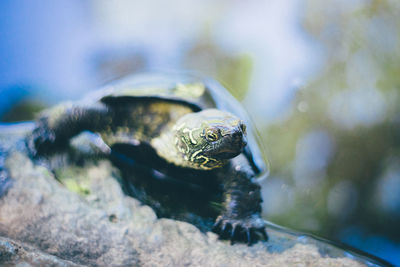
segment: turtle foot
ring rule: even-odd
[[[214,224],[213,231],[219,235],[220,239],[227,239],[231,241],[231,245],[237,242],[243,242],[251,245],[261,240],[266,241],[268,240],[268,236],[265,227],[265,223],[263,219],[261,219],[259,215],[255,215],[251,216],[241,219],[233,219],[226,216],[222,215],[216,219],[216,223]]]

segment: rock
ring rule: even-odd
[[[58,266],[67,267],[82,266],[69,261],[63,260],[57,257],[44,253],[24,244],[20,243],[4,237],[0,237],[0,266],[16,266],[14,265],[22,266]]]
[[[0,265],[15,265],[23,262],[28,266],[40,266],[44,265],[67,266],[83,265],[96,266],[276,266],[298,265],[327,266],[363,266],[374,262],[370,259],[303,235],[293,234],[271,224],[268,228],[270,238],[269,242],[260,242],[250,247],[243,244],[231,245],[227,242],[218,240],[217,235],[211,232],[205,234],[189,223],[163,218],[158,218],[151,208],[124,194],[118,182],[118,170],[107,160],[98,161],[83,167],[76,166],[63,170],[62,176],[83,177],[88,181],[85,186],[90,194],[80,194],[69,190],[54,178],[54,174],[44,167],[33,163],[27,155],[22,138],[31,126],[28,124],[17,130],[11,126],[0,128],[0,156],[3,160],[0,164],[4,182],[0,184],[0,192],[4,191],[0,198]]]

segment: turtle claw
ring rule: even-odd
[[[265,224],[263,220],[259,216],[255,216],[249,217],[242,219],[231,219],[225,216],[219,216],[214,224],[213,231],[219,234],[220,239],[229,239],[232,245],[239,242],[247,243],[249,246],[261,240],[266,241],[268,240],[268,236],[265,229]]]
[[[268,241],[269,238],[265,228],[264,228],[260,231],[263,236],[264,240],[267,241]]]
[[[231,239],[232,240],[234,240],[236,233],[237,235],[238,228],[239,230],[238,224],[234,224],[233,226],[232,224]]]
[[[217,229],[219,229],[219,227],[222,223],[222,219],[220,215],[216,220],[216,221],[213,226],[212,229],[213,231]]]
[[[226,222],[225,225],[223,222],[220,233],[221,235],[225,235],[227,227],[227,226]]]
[[[231,245],[234,245],[236,243],[235,240],[236,242],[235,238],[239,231],[240,230],[238,224],[234,224],[233,226],[232,224],[232,229],[230,237]]]
[[[251,229],[246,229],[246,231],[247,241],[248,245],[252,245],[252,240]]]

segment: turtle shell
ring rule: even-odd
[[[257,174],[256,179],[262,179],[267,177],[269,172],[268,162],[261,151],[265,151],[262,146],[256,128],[241,105],[223,86],[213,79],[207,78],[192,74],[162,74],[136,74],[114,82],[109,84],[101,90],[95,92],[96,95],[90,95],[91,101],[95,99],[107,104],[116,104],[131,100],[137,101],[138,98],[149,99],[160,99],[190,106],[194,112],[210,108],[215,108],[230,112],[243,120],[247,126],[247,133],[248,144],[244,152],[249,159],[250,163]]]

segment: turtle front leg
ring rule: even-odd
[[[265,228],[265,221],[260,217],[262,199],[261,198],[259,185],[251,181],[249,170],[231,170],[228,177],[225,178],[223,182],[224,192],[224,207],[225,209],[221,215],[217,218],[213,228],[214,232],[218,233],[221,239],[230,239],[232,243],[238,241],[247,243],[250,245],[260,240],[267,240],[268,238]]]
[[[87,108],[79,106],[65,105],[60,105],[44,112],[40,118],[36,121],[34,130],[27,136],[27,144],[30,151],[33,156],[48,154],[52,153],[65,147],[68,145],[70,139],[83,131],[98,131],[106,127],[111,121],[110,114],[105,106],[100,105]]]

